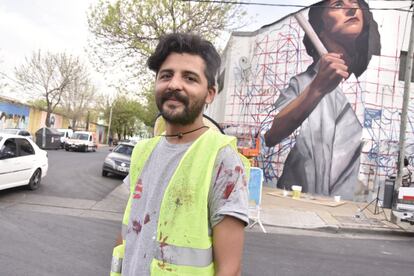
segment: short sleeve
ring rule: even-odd
[[[123,180],[123,184],[126,185],[127,189],[128,187],[128,192],[130,189],[130,175],[128,174]]]
[[[218,154],[214,168],[211,189],[210,187],[209,200],[210,224],[212,228],[222,220],[225,215],[234,217],[242,221],[246,226],[249,222],[248,215],[248,191],[246,177],[243,164],[237,152],[229,146],[227,146],[221,150]]]
[[[300,94],[298,80],[294,77],[290,79],[288,87],[287,87],[281,91],[279,97],[275,103],[274,105],[275,109],[279,111],[282,109],[286,106]]]

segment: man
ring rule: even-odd
[[[215,77],[220,64],[220,57],[212,44],[195,35],[185,34],[170,34],[161,39],[154,53],[148,60],[148,67],[156,73],[155,88],[156,104],[167,125],[165,134],[137,143],[131,158],[130,175],[123,181],[130,185],[131,193],[124,216],[123,225],[122,245],[115,248],[111,271],[111,275],[120,275],[122,257],[122,275],[240,275],[240,270],[244,236],[244,228],[248,221],[248,202],[245,169],[235,147],[235,138],[223,135],[204,126],[202,112],[205,105],[212,102],[216,92]]]
[[[280,142],[300,127],[300,133],[296,138],[296,142],[285,162],[283,172],[277,183],[279,188],[289,188],[293,185],[302,185],[304,192],[328,195],[340,195],[346,199],[353,199],[359,168],[359,163],[362,144],[362,127],[352,107],[338,85],[353,74],[358,77],[365,71],[372,55],[380,53],[380,44],[377,24],[373,19],[367,3],[362,0],[325,0],[311,6],[309,13],[309,21],[319,38],[325,46],[329,53],[320,57],[306,35],[304,41],[307,52],[313,58],[314,62],[306,71],[292,78],[288,87],[282,92],[275,105],[279,112],[275,117],[271,128],[265,135],[266,146],[273,146]]]

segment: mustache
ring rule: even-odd
[[[184,104],[184,105],[188,105],[189,101],[187,96],[184,95],[179,92],[175,91],[166,91],[161,97],[161,102],[162,104],[168,100],[175,100],[180,102]]]

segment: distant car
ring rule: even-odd
[[[4,133],[11,134],[19,135],[27,137],[33,140],[33,139],[32,135],[28,131],[24,129],[14,128],[6,128],[1,130],[0,129],[0,133]]]
[[[104,161],[102,172],[102,176],[106,176],[110,173],[118,175],[125,176],[129,173],[130,161],[134,145],[135,144],[129,143],[119,143],[112,151],[112,152],[108,154]]]
[[[62,133],[62,137],[60,137],[61,147],[61,148],[65,148],[65,144],[67,140],[71,138],[73,135],[73,130],[71,129],[57,129],[58,132]]]
[[[65,145],[64,147],[66,151],[72,150],[75,151],[82,151],[84,152],[91,151],[95,152],[97,148],[96,138],[95,133],[86,131],[75,131],[72,136],[71,138],[70,138],[65,141]]]
[[[42,178],[46,176],[48,169],[48,157],[47,152],[41,149],[29,138],[12,134],[0,133],[0,190],[20,186],[28,185],[29,189],[34,190],[38,188]]]

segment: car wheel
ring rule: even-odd
[[[97,148],[95,145],[93,148],[93,152],[96,152]]]
[[[102,176],[106,177],[107,175],[108,177],[108,172],[104,170],[102,170]]]
[[[67,148],[64,149],[67,151],[69,151],[69,149]]]
[[[41,170],[39,169],[37,169],[33,174],[29,182],[28,186],[30,190],[35,190],[39,187],[41,180]]]

